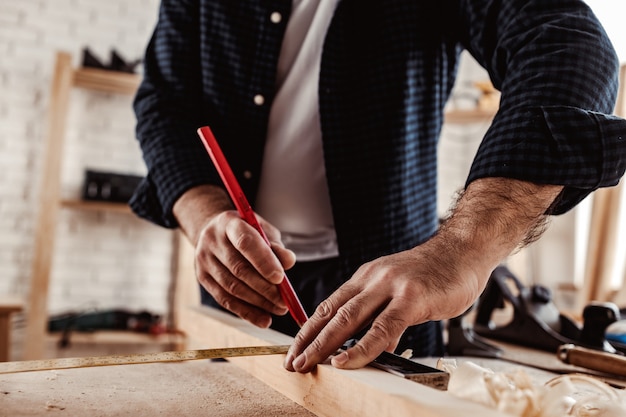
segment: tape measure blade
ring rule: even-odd
[[[279,345],[275,346],[262,346],[188,350],[138,354],[64,358],[23,361],[7,362],[0,362],[0,374],[48,370],[53,370],[92,367],[153,363],[177,362],[181,361],[222,358],[263,355],[282,354],[288,351],[290,345]]]

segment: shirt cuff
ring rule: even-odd
[[[152,165],[147,176],[140,183],[129,202],[130,207],[137,215],[158,225],[168,228],[175,228],[179,226],[177,221],[172,212],[175,202],[189,189],[202,184],[219,184],[219,179],[213,170],[207,154],[206,159],[199,160],[197,154],[183,155],[178,154],[174,157],[176,161],[169,159],[162,160]]]
[[[549,214],[562,214],[569,210],[597,188],[616,185],[623,174],[626,166],[626,121],[614,116],[573,107],[562,106],[539,107],[499,112],[482,142],[472,166],[466,185],[477,179],[487,177],[498,177],[513,178],[540,184],[552,184],[566,186],[556,204],[552,207]]]

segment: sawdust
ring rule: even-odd
[[[54,404],[50,402],[47,402],[45,408],[47,410],[55,410],[53,409],[64,410],[65,408],[65,407],[60,405]]]
[[[83,416],[120,416],[149,417],[160,416],[263,417],[310,417],[314,415],[237,367],[227,362],[194,361],[165,364],[149,364],[34,372],[0,375],[0,417],[37,416],[55,414],[66,417]]]

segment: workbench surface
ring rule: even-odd
[[[186,362],[147,364],[18,373],[0,375],[0,417],[41,416],[57,415],[67,417],[82,416],[124,416],[143,417],[166,416],[249,417],[298,416],[309,417],[314,415],[265,384],[231,363],[202,360]]]

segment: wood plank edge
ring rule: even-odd
[[[455,417],[459,415],[466,417],[502,417],[501,413],[478,404],[455,397],[448,393],[409,381],[374,368],[367,368],[349,371],[336,369],[327,364],[319,365],[314,372],[307,374],[290,373],[283,368],[284,354],[275,356],[232,358],[230,361],[290,399],[320,417],[343,416],[376,417],[410,417],[418,415],[424,417]],[[293,342],[293,338],[271,330],[257,328],[244,321],[212,308],[204,307],[181,308],[181,328],[187,335],[192,348],[230,347],[271,344],[289,344]]]

